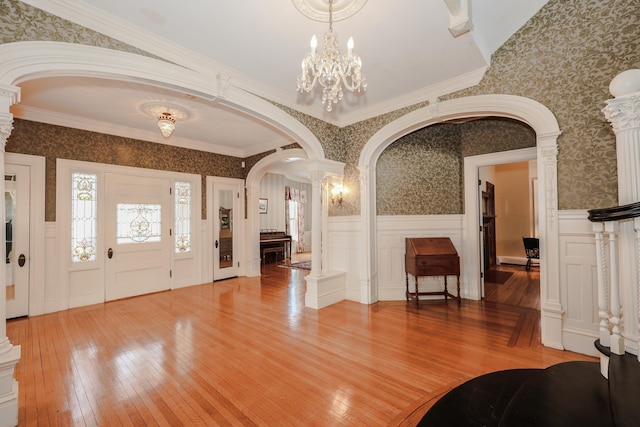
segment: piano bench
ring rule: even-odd
[[[282,254],[282,258],[284,261],[284,247],[268,247],[262,249],[262,264],[266,264],[266,254],[271,253],[275,253],[276,255],[276,263],[278,260],[278,253]]]

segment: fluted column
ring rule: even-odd
[[[328,253],[329,242],[328,237],[328,183],[334,179],[341,178],[344,172],[344,164],[339,162],[326,159],[310,159],[306,161],[312,188],[311,200],[312,218],[312,270],[305,278],[307,286],[305,297],[305,306],[312,308],[319,309],[344,299],[346,294],[346,272],[331,271]]]
[[[618,177],[618,205],[623,205],[640,201],[640,69],[624,71],[613,79],[609,87],[611,94],[616,98],[606,101],[606,106],[603,110],[604,115],[611,124],[616,136],[617,163]],[[619,283],[621,287],[623,335],[628,342],[634,343],[635,348],[638,352],[639,330],[638,275],[634,228],[632,221],[625,221],[620,223],[619,267]]]
[[[310,276],[320,276],[322,269],[322,218],[327,207],[322,205],[322,198],[324,173],[320,171],[310,171],[310,176],[312,187],[311,195],[312,213],[312,259]]]
[[[20,346],[13,346],[6,335],[6,266],[3,261],[0,265],[0,384],[0,427],[10,427],[18,424],[18,384],[14,377],[14,368],[20,357]],[[19,96],[19,88],[10,86],[0,87],[0,177],[4,177],[5,173],[4,160],[5,146],[13,128],[13,117],[8,108],[17,101]],[[4,179],[1,179],[0,191],[3,196],[0,199],[0,215],[3,225],[6,221],[5,214],[4,187]],[[5,228],[1,226],[0,236],[4,239]]]

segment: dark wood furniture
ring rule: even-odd
[[[437,238],[406,238],[405,268],[406,276],[406,297],[407,301],[415,299],[416,307],[419,308],[419,296],[428,295],[442,295],[446,301],[450,297],[456,299],[459,306],[461,302],[460,293],[460,268],[459,257],[455,248],[450,239],[446,237],[439,237]],[[418,285],[418,278],[421,276],[440,276],[444,277],[444,290],[436,292],[419,292]],[[457,296],[449,293],[447,285],[447,276],[453,276],[455,275],[457,279]],[[408,278],[410,273],[415,277],[415,292],[409,291],[409,282]]]
[[[497,265],[496,244],[496,226],[495,203],[495,188],[493,184],[487,181],[486,184],[486,191],[482,191],[483,204],[482,208],[483,222],[482,226],[483,236],[484,264],[484,270],[485,272]]]
[[[260,247],[262,264],[266,264],[267,254],[275,253],[275,260],[278,261],[279,254],[283,259],[291,257],[291,245],[292,239],[290,235],[286,235],[284,232],[280,232],[273,230],[266,231],[261,231],[260,236]]]

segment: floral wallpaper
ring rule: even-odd
[[[242,159],[229,156],[143,141],[23,120],[15,119],[14,128],[7,142],[5,151],[42,156],[46,159],[45,221],[55,221],[56,215],[56,158],[66,159],[188,173],[202,175],[202,218],[206,219],[206,176],[214,176],[244,179],[244,171],[241,166]]]
[[[617,205],[617,191],[615,136],[601,111],[605,100],[611,99],[607,86],[615,76],[626,69],[640,68],[640,0],[550,0],[545,6],[493,54],[490,68],[477,86],[443,97],[442,100],[482,94],[513,94],[536,100],[547,106],[557,117],[562,133],[558,139],[558,209],[585,209]],[[359,171],[356,166],[362,148],[370,137],[381,128],[395,119],[426,104],[425,103],[363,121],[340,129],[310,127],[323,143],[327,157],[345,162],[345,183],[350,189],[342,206],[331,211],[331,215],[359,215]],[[297,118],[307,126],[309,121],[302,117]],[[406,166],[398,164],[400,170]]]
[[[617,205],[617,190],[615,136],[601,111],[605,100],[612,98],[607,87],[616,74],[631,68],[640,68],[640,0],[551,0],[493,55],[490,68],[478,86],[453,94],[449,98],[492,93],[512,94],[531,98],[545,105],[556,115],[562,133],[558,139],[558,193],[560,209],[585,209]]]
[[[458,124],[450,123],[433,125],[411,133],[391,144],[379,157],[376,168],[376,198],[378,215],[415,215],[438,214],[459,214],[464,212],[463,171],[463,157],[536,146],[535,132],[528,126],[515,120],[497,118],[488,118]]]
[[[101,47],[162,59],[132,46],[48,13],[17,0],[0,0],[0,44],[23,41],[52,41],[74,43]]]
[[[560,209],[582,209],[616,205],[617,193],[615,137],[601,111],[605,100],[611,98],[608,89],[609,82],[620,72],[630,68],[640,68],[640,0],[550,0],[542,9],[493,54],[490,68],[477,86],[441,98],[446,99],[489,93],[513,94],[537,100],[551,109],[558,119],[562,133],[558,140],[558,196]],[[371,136],[385,125],[409,112],[428,105],[424,102],[341,128],[285,107],[279,106],[303,123],[320,139],[328,159],[345,162],[345,184],[349,190],[342,206],[331,208],[330,215],[357,215],[360,209],[358,159],[362,149]],[[25,40],[51,40],[100,46],[150,56],[145,52],[15,0],[0,0],[0,43],[6,43]],[[394,169],[393,160],[404,162],[408,157],[399,153],[400,144],[391,148],[385,166],[389,170]],[[460,156],[486,150],[477,145],[469,146],[463,143],[466,130],[461,129]],[[251,157],[247,169],[232,172],[242,178],[262,155]],[[48,219],[55,217],[54,197],[48,192]],[[404,141],[408,150],[417,150],[418,145],[414,139]],[[436,142],[427,137],[425,145],[435,149]],[[504,142],[498,149],[512,149],[511,142]],[[403,163],[395,163],[395,170],[401,170],[407,166]],[[458,209],[454,203],[447,209],[451,211]],[[442,184],[441,191],[446,192],[449,187]],[[484,136],[492,132],[486,127]],[[380,207],[386,213],[389,207]],[[421,210],[432,210],[425,206]]]

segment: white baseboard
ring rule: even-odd
[[[499,264],[525,265],[527,264],[527,258],[525,257],[502,256],[498,256],[497,259]],[[532,259],[532,264],[535,265],[539,264],[539,260],[537,259]]]

